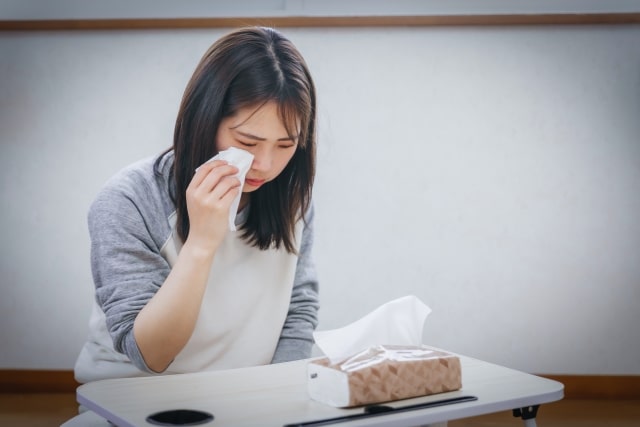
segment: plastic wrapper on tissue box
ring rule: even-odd
[[[347,407],[378,403],[457,390],[462,387],[460,361],[458,357],[450,353],[424,346],[401,346],[379,345],[368,349],[339,363],[331,364],[328,358],[312,360],[308,364],[308,391],[311,398],[335,407]]]

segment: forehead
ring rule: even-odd
[[[300,126],[300,119],[297,113],[291,108],[289,108],[285,105],[280,105],[274,101],[269,101],[263,104],[247,106],[239,109],[230,119],[230,128],[259,128],[263,127],[272,128],[281,128],[285,134],[289,135],[298,133]]]

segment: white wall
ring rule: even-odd
[[[358,0],[220,0],[213,2],[209,0],[183,0],[178,2],[171,0],[111,0],[107,2],[99,0],[0,0],[0,18],[15,20],[50,19],[165,18],[218,17],[340,16],[447,15],[492,14],[599,13],[634,13],[640,11],[640,4],[635,0],[524,0],[518,1],[504,0]]]
[[[322,286],[321,329],[338,327],[354,320],[392,298],[413,293],[434,309],[425,327],[424,342],[533,373],[640,374],[640,138],[640,25],[607,27],[441,28],[284,29],[305,55],[314,74],[320,97],[319,167],[316,188],[317,222],[316,255]],[[224,30],[0,33],[0,161],[3,245],[0,266],[0,368],[71,369],[85,336],[92,295],[85,216],[88,205],[102,183],[120,167],[170,146],[177,107],[185,85],[202,53]]]

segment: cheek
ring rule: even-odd
[[[278,161],[279,173],[286,167],[293,157],[296,151],[293,150],[280,153],[278,157]]]
[[[226,144],[223,139],[222,141],[220,138],[217,138],[215,142],[216,151],[219,152],[223,151],[229,148],[229,144]]]
[[[231,145],[231,138],[219,129],[216,135],[215,140],[215,145],[217,152],[222,151],[228,149]]]

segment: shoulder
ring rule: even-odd
[[[107,204],[116,206],[125,203],[132,203],[136,205],[155,204],[169,197],[169,174],[170,165],[166,168],[166,160],[160,158],[157,171],[155,166],[160,156],[153,156],[135,162],[120,170],[107,181],[98,193],[91,207]]]
[[[111,177],[98,192],[89,209],[88,216],[90,230],[97,228],[103,229],[105,225],[109,225],[121,227],[129,225],[136,228],[142,225],[148,230],[155,229],[162,235],[166,234],[167,224],[167,218],[175,209],[169,193],[170,173],[170,165],[164,157],[153,156],[138,161],[124,168]]]
[[[314,238],[314,229],[315,209],[313,199],[304,213],[302,218],[299,222],[302,226],[302,231],[300,243],[300,252],[303,253],[310,249],[313,244]]]
[[[310,202],[308,207],[304,214],[304,218],[305,222],[312,222],[314,218],[315,212],[315,207],[313,199]]]
[[[107,180],[100,192],[99,196],[105,193],[115,193],[130,194],[138,192],[151,185],[155,180],[154,165],[159,156],[154,156],[142,159],[123,168]]]

